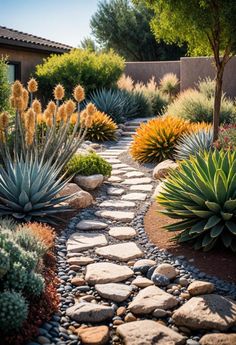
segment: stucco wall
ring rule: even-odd
[[[126,62],[125,74],[129,75],[136,81],[141,81],[146,82],[149,78],[154,76],[158,82],[162,76],[167,73],[171,72],[176,74],[180,80],[180,89],[183,90],[196,87],[196,83],[201,79],[208,77],[214,78],[215,69],[214,68],[213,61],[211,58],[201,57],[194,58],[183,58],[179,61],[175,61],[171,62],[167,61],[155,62]],[[225,70],[223,88],[224,91],[228,96],[233,98],[236,97],[236,57],[233,57],[226,66]]]
[[[49,53],[39,52],[35,52],[20,50],[14,50],[6,48],[0,47],[0,56],[8,56],[8,59],[13,61],[20,62],[21,64],[21,81],[25,84],[28,80],[30,76],[34,71],[37,64],[42,63],[43,59],[50,55]]]

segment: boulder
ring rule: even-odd
[[[236,345],[236,334],[229,334],[217,333],[213,333],[211,334],[207,334],[203,336],[200,340],[200,345]]]
[[[82,191],[82,189],[75,183],[67,183],[62,190],[58,193],[60,197],[69,195]]]
[[[219,295],[212,294],[193,297],[184,304],[173,313],[172,317],[174,321],[177,326],[183,326],[193,330],[204,329],[224,331],[228,330],[231,326],[236,325],[236,302]]]
[[[81,190],[81,191],[78,192],[69,199],[67,200],[67,204],[71,207],[75,209],[79,209],[88,207],[89,206],[93,203],[93,198],[91,194],[86,191]]]
[[[81,303],[76,303],[74,306],[67,308],[66,313],[67,317],[68,316],[75,321],[84,323],[85,322],[90,322],[92,323],[97,322],[101,322],[110,319],[114,316],[114,311],[112,307],[110,307],[98,304],[85,302],[79,302]]]
[[[161,289],[155,286],[149,286],[140,291],[130,304],[129,307],[130,311],[135,314],[147,314],[151,313],[156,309],[163,309],[165,310],[170,309],[174,307],[178,304],[178,300],[175,297]]]
[[[143,320],[131,322],[121,325],[117,327],[117,333],[123,340],[125,345],[151,345],[149,344],[156,345],[181,345],[185,344],[185,340],[186,338],[176,332],[165,326],[157,322],[150,320]]]
[[[74,178],[74,182],[79,186],[85,189],[86,190],[93,190],[97,188],[103,183],[104,179],[103,175],[101,174],[96,174],[90,176],[76,175]]]
[[[100,296],[107,299],[117,302],[121,302],[126,300],[130,295],[132,291],[132,289],[131,287],[124,284],[116,283],[109,283],[107,284],[97,284],[96,283],[95,288]]]
[[[213,292],[215,288],[214,284],[210,283],[211,282],[199,281],[197,280],[193,282],[188,286],[188,292],[193,296],[199,295],[212,293]]]
[[[161,179],[166,177],[171,169],[176,169],[178,166],[179,165],[172,160],[168,159],[158,164],[157,165],[154,169],[153,172],[153,178],[157,179]]]
[[[158,183],[158,185],[156,187],[154,192],[152,196],[152,199],[156,199],[157,196],[162,192],[165,185],[166,180],[161,181],[163,182]]]
[[[95,327],[80,327],[77,331],[78,334],[81,340],[84,345],[102,345],[107,344],[107,343],[109,339],[109,328],[106,326],[99,326]]]

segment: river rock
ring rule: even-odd
[[[147,314],[151,313],[156,309],[163,309],[165,310],[170,309],[174,307],[178,304],[178,300],[175,297],[161,289],[156,286],[149,286],[140,291],[130,304],[129,307],[130,311],[135,314]]]
[[[76,303],[74,306],[70,307],[66,310],[66,315],[68,316],[75,321],[84,323],[85,322],[101,322],[110,319],[114,316],[114,311],[112,307],[110,307],[94,303],[80,302],[81,303]]]
[[[117,302],[121,302],[127,299],[130,295],[132,291],[132,288],[129,286],[124,284],[114,283],[110,283],[106,284],[97,284],[96,283],[95,288],[101,297]]]
[[[78,223],[76,227],[77,229],[82,231],[93,230],[102,230],[107,228],[109,226],[106,223],[99,221],[95,219],[90,219],[92,220],[82,220]]]
[[[140,288],[144,288],[149,286],[154,285],[153,281],[150,280],[144,277],[138,276],[137,278],[132,281],[132,285],[134,285]]]
[[[121,325],[117,327],[117,333],[122,339],[126,345],[181,345],[185,344],[185,338],[181,335],[167,327],[157,322],[150,320],[143,320],[131,322]]]
[[[177,326],[184,326],[191,329],[195,330],[200,329],[208,329],[224,331],[228,329],[232,326],[236,324],[236,302],[228,299],[222,296],[214,294],[209,294],[196,297],[193,297],[173,313],[173,319]]]
[[[95,327],[80,327],[77,331],[78,334],[81,340],[84,345],[106,345],[109,340],[109,328],[106,326],[99,326]]]
[[[214,284],[210,283],[211,282],[200,281],[196,280],[198,281],[193,281],[188,287],[188,292],[193,296],[199,295],[212,293],[213,292],[215,288]]]
[[[156,262],[154,260],[146,259],[142,259],[137,261],[136,261],[134,265],[134,267],[133,267],[135,272],[138,271],[144,274],[146,274],[149,269],[150,268],[156,265]]]
[[[85,279],[90,285],[100,284],[120,282],[125,280],[133,276],[133,271],[128,267],[115,264],[107,262],[101,262],[97,263],[91,264],[87,266],[86,271]]]
[[[154,270],[153,274],[157,273],[158,274],[163,275],[169,279],[171,280],[172,279],[176,278],[177,274],[175,267],[170,264],[166,263],[165,263],[158,265],[158,267]]]
[[[103,175],[99,174],[89,176],[77,175],[74,177],[74,181],[77,185],[86,190],[93,190],[97,188],[103,183],[104,179]]]

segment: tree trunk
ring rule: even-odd
[[[220,112],[221,106],[222,92],[223,74],[224,70],[224,66],[220,65],[221,66],[217,66],[216,82],[215,87],[214,110],[213,108],[213,141],[216,141],[218,138],[219,129],[220,121]]]

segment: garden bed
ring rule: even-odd
[[[236,257],[235,253],[222,249],[218,248],[206,253],[201,251],[196,251],[189,245],[179,244],[170,240],[178,233],[176,232],[169,232],[164,229],[164,226],[175,222],[172,219],[159,213],[160,207],[154,201],[145,216],[144,220],[145,230],[151,240],[158,248],[167,250],[170,253],[176,256],[185,256],[189,261],[190,259],[195,267],[209,275],[216,276],[219,278],[236,283],[236,267],[235,263]]]

